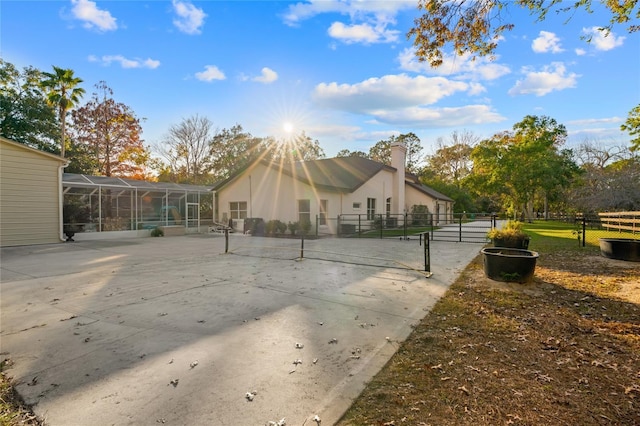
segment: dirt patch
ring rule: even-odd
[[[640,424],[640,264],[613,260],[590,255],[564,256],[558,254],[543,257],[539,263],[534,281],[527,284],[501,283],[484,278],[480,256],[474,260],[427,317],[420,323],[383,370],[373,379],[339,424],[343,425],[469,425],[486,424],[545,425],[623,425]]]

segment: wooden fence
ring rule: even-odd
[[[634,212],[611,212],[599,213],[599,216],[602,228],[609,230],[631,231],[633,234],[640,233],[640,211]]]

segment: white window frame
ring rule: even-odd
[[[376,209],[376,198],[367,198],[367,220],[373,220],[375,219]]]
[[[304,219],[307,219],[311,224],[311,204],[310,199],[298,199],[297,202],[297,207],[298,219],[299,223],[302,223]],[[301,204],[306,202],[307,206],[301,205]]]
[[[230,216],[231,219],[247,219],[247,209],[248,203],[245,201],[233,201],[229,202],[229,206]]]
[[[319,203],[319,222],[318,224],[322,226],[327,225],[328,200],[324,199],[321,199]]]

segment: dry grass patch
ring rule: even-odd
[[[30,407],[26,406],[13,387],[11,379],[4,372],[5,368],[10,367],[11,363],[10,359],[4,359],[0,364],[0,426],[11,426],[26,425],[37,426],[43,424],[33,413]]]
[[[558,254],[541,257],[534,282],[527,284],[500,283],[484,278],[480,257],[474,260],[427,317],[420,323],[383,370],[372,380],[341,421],[339,425],[501,425],[640,425],[640,264],[614,261],[589,254],[569,255]]]

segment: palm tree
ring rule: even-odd
[[[75,105],[85,93],[84,89],[77,86],[84,81],[78,77],[74,77],[73,70],[69,69],[64,69],[53,66],[54,73],[48,73],[44,72],[45,79],[41,82],[42,87],[47,91],[47,100],[49,104],[57,109],[59,119],[61,127],[61,138],[60,142],[61,152],[61,156],[65,157],[66,123],[66,119],[67,111]]]

